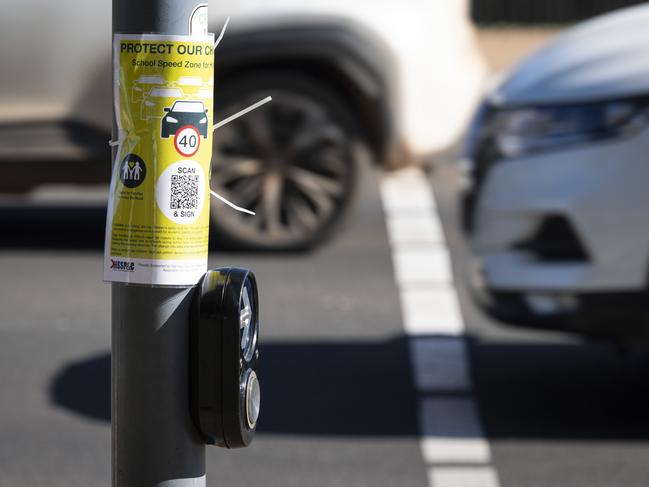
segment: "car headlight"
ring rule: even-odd
[[[525,108],[504,109],[494,114],[487,129],[500,156],[504,158],[514,158],[571,145],[575,145],[596,140],[601,140],[636,133],[647,124],[647,108],[649,104],[648,100],[624,100],[571,105]]]
[[[178,120],[176,118],[169,116],[167,116],[166,119],[167,122],[174,123],[178,123]]]
[[[207,121],[207,117],[203,117],[199,122],[201,124],[205,124]]]

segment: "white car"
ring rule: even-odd
[[[213,184],[218,192],[257,212],[255,219],[220,207],[213,212],[216,242],[228,241],[236,248],[283,250],[311,248],[323,241],[353,202],[361,154],[368,153],[383,167],[410,164],[440,150],[459,137],[481,92],[484,65],[475,46],[466,0],[429,1],[312,0],[236,0],[214,3],[209,10],[209,30],[219,33],[227,16],[232,17],[227,32],[215,53],[214,117],[217,121],[271,94],[274,102],[220,129],[214,139]],[[0,45],[7,46],[0,55],[1,66],[10,66],[0,78],[0,169],[3,173],[2,192],[28,192],[36,185],[57,182],[97,183],[108,180],[110,161],[107,143],[112,117],[110,58],[111,48],[111,0],[92,0],[80,6],[78,0],[4,0],[0,24]],[[155,87],[155,80],[145,79],[132,96],[139,99]],[[33,160],[40,161],[45,168],[35,169]]]
[[[473,123],[467,143],[468,187],[464,195],[464,221],[476,258],[471,281],[478,301],[496,318],[514,324],[545,327],[616,339],[647,335],[649,331],[649,140],[649,6],[637,6],[605,15],[571,28],[520,64],[487,95]]]

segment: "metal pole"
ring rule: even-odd
[[[205,447],[190,418],[188,399],[188,326],[191,288],[165,288],[112,283],[112,486],[120,487],[205,487]],[[202,2],[198,0],[113,0],[113,33],[151,33],[189,35],[188,20],[194,8]],[[115,125],[112,136],[117,137]]]

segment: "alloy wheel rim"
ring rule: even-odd
[[[343,203],[348,191],[348,163],[349,143],[348,136],[331,117],[324,107],[304,96],[290,92],[273,93],[273,102],[219,129],[215,134],[212,176],[212,186],[221,194],[235,203],[256,212],[256,217],[215,207],[223,224],[249,238],[275,243],[290,242],[306,238],[335,218],[336,211]],[[234,113],[265,94],[253,93],[242,103],[226,107],[222,113]]]

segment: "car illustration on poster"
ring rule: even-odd
[[[143,101],[146,95],[146,88],[149,86],[158,87],[165,84],[165,81],[163,77],[159,75],[141,75],[135,82],[135,84],[132,89],[132,101],[135,103]]]
[[[200,77],[188,76],[183,76],[178,79],[177,84],[180,86],[194,86],[199,87],[203,85],[203,81]]]
[[[161,118],[164,108],[171,104],[173,100],[184,97],[185,95],[181,89],[176,87],[154,87],[144,98],[141,105],[141,113],[140,118],[143,120],[147,120],[153,118]]]
[[[176,133],[180,127],[191,126],[195,127],[203,138],[207,139],[208,133],[207,112],[202,101],[175,101],[172,107],[164,107],[166,113],[162,119],[161,128],[161,138],[168,138]]]

